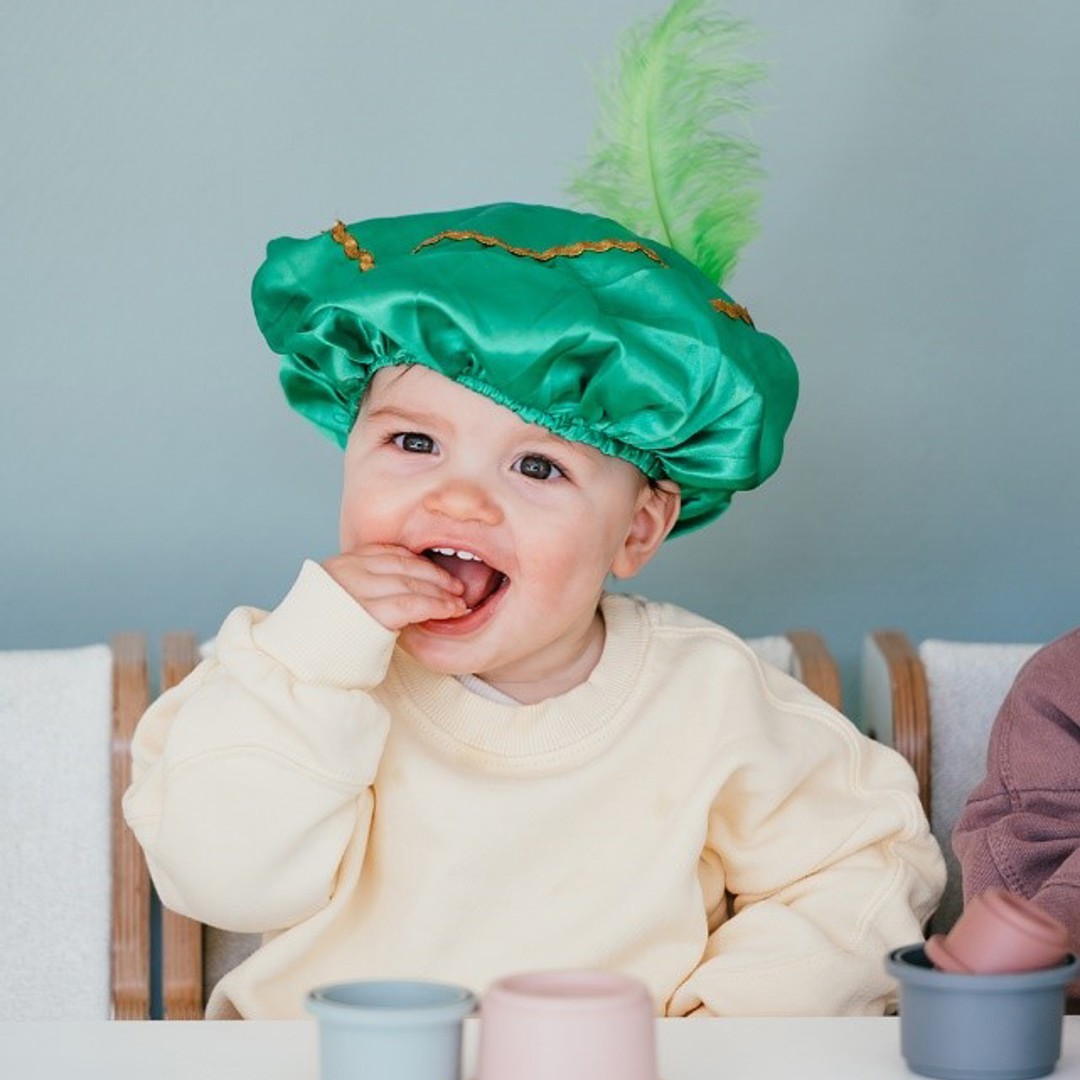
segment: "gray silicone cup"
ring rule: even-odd
[[[1066,985],[1076,978],[1080,963],[1071,953],[1063,963],[1053,968],[1013,974],[972,975],[948,973],[934,968],[920,943],[892,950],[885,963],[890,973],[900,984],[900,1024],[901,1052],[911,1072],[944,1080],[1022,1080],[1044,1076],[1052,1071],[1060,1055]]]
[[[471,991],[455,985],[411,980],[379,980],[348,982],[315,989],[308,994],[304,1005],[319,1021],[320,1069],[322,1080],[461,1080],[462,1032],[464,1018],[474,1012],[478,1001]]]

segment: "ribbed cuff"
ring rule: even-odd
[[[344,688],[370,689],[384,680],[397,635],[380,624],[315,561],[305,560],[297,580],[279,605],[253,628],[252,635],[257,645],[287,667],[301,681]]]

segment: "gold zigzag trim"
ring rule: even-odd
[[[447,240],[461,241],[473,240],[482,245],[501,248],[514,255],[531,258],[538,261],[548,261],[557,257],[577,257],[586,252],[604,252],[615,249],[627,252],[641,252],[661,266],[667,265],[655,251],[638,242],[618,239],[607,239],[596,241],[584,241],[552,247],[542,251],[514,246],[494,237],[472,231],[456,230],[446,230],[421,242],[414,250],[414,254],[425,247]]]
[[[501,248],[516,256],[532,258],[538,261],[547,261],[559,257],[575,258],[587,252],[600,253],[615,249],[630,253],[640,252],[661,266],[667,265],[655,251],[639,242],[619,239],[607,239],[596,241],[583,241],[552,247],[542,251],[511,245],[493,236],[465,230],[446,230],[424,240],[413,249],[414,253],[445,240],[461,241],[472,240],[484,246]],[[347,257],[357,262],[360,272],[365,272],[376,266],[373,254],[360,246],[356,238],[351,235],[342,221],[336,220],[331,230],[332,239],[341,245]],[[714,309],[730,318],[740,320],[753,328],[754,323],[746,307],[719,297],[709,302]]]
[[[374,257],[371,252],[360,247],[358,241],[350,234],[342,221],[337,220],[331,230],[332,239],[341,245],[347,257],[358,262],[359,270],[365,272],[373,268],[375,264]]]
[[[716,298],[710,301],[712,307],[717,311],[724,314],[733,319],[739,319],[754,328],[754,324],[748,310],[742,305],[720,298]]]

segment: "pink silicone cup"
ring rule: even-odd
[[[1001,889],[992,889],[972,898],[948,936],[935,935],[926,942],[926,954],[936,967],[955,973],[1002,974],[1035,970],[1052,967],[1062,962],[1068,953],[1068,937],[1066,928],[1036,905],[1020,896]]]
[[[936,934],[927,939],[924,947],[926,955],[936,968],[950,973],[969,974],[970,970],[949,952],[944,934]]]
[[[521,973],[497,981],[482,997],[476,1080],[657,1080],[654,1012],[650,995],[642,983],[625,975],[589,970]]]

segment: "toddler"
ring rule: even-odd
[[[271,347],[282,356],[282,383],[289,402],[345,448],[339,554],[306,565],[275,610],[235,609],[217,634],[215,655],[149,709],[135,736],[133,781],[123,803],[165,905],[223,929],[263,933],[265,944],[214,988],[210,1017],[297,1018],[310,987],[349,978],[423,977],[483,988],[502,974],[539,968],[595,967],[633,974],[650,987],[658,1015],[882,1014],[895,1000],[882,960],[889,949],[916,940],[942,889],[943,864],[918,803],[914,776],[898,754],[871,741],[794,679],[762,663],[736,635],[692,613],[604,589],[645,567],[666,537],[704,525],[776,469],[797,393],[789,354],[686,258],[605,218],[549,207],[506,204],[341,225],[309,240],[275,240],[253,286],[257,320]]]

